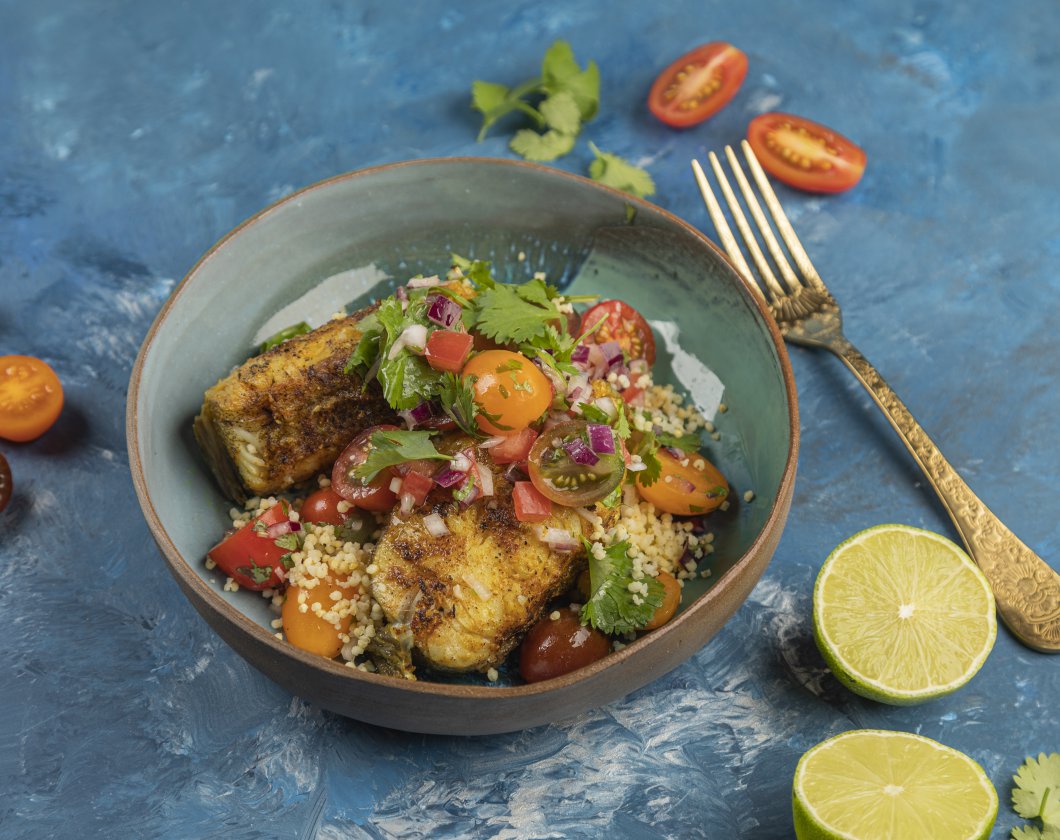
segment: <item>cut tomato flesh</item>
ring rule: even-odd
[[[516,481],[514,486],[512,495],[517,521],[532,523],[542,522],[550,516],[552,511],[552,502],[538,491],[531,481]]]
[[[275,569],[283,567],[282,557],[290,553],[290,549],[277,545],[275,539],[268,536],[266,532],[267,527],[289,520],[288,504],[281,501],[225,539],[207,553],[208,557],[241,587],[253,590],[261,590],[277,586],[282,582]]]

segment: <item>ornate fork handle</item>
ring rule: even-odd
[[[841,333],[822,339],[821,344],[839,357],[868,391],[917,461],[945,507],[973,558],[990,581],[1001,617],[1014,633],[1041,651],[1060,652],[1060,576],[1009,530],[971,490],[871,363]]]

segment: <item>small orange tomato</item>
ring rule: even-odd
[[[282,620],[285,637],[290,643],[306,651],[329,658],[337,657],[343,645],[340,634],[348,633],[351,622],[351,617],[341,618],[338,627],[313,613],[313,604],[319,604],[326,611],[333,609],[337,603],[330,598],[331,592],[338,591],[344,600],[351,600],[359,594],[356,588],[338,586],[324,579],[310,590],[293,585],[288,588],[282,611]],[[300,593],[305,593],[306,612],[301,611]]]
[[[0,357],[0,437],[17,442],[27,442],[38,438],[52,426],[60,414],[63,404],[63,390],[59,379],[51,367],[41,360],[28,356],[8,355]]]
[[[643,630],[654,630],[666,624],[675,614],[680,603],[681,595],[681,586],[674,576],[666,572],[660,572],[656,579],[663,587],[664,592],[662,603],[655,611],[649,623],[644,626]]]
[[[552,386],[547,378],[525,355],[505,350],[487,350],[472,357],[463,368],[462,375],[465,380],[474,376],[472,388],[475,402],[481,410],[476,419],[481,430],[492,435],[515,434],[537,420],[547,411],[552,401]]]
[[[658,509],[676,515],[692,515],[705,513],[716,509],[728,495],[728,486],[724,477],[702,454],[686,454],[679,460],[663,449],[659,449],[657,454],[662,466],[660,477],[653,483],[645,486],[638,478],[637,487],[639,495]]]

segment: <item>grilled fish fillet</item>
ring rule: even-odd
[[[463,510],[450,501],[435,505],[432,511],[442,516],[450,533],[440,537],[430,535],[424,525],[422,512],[388,524],[377,546],[373,561],[377,568],[372,581],[372,593],[391,625],[411,630],[412,644],[426,662],[434,668],[452,671],[484,671],[501,663],[552,600],[566,591],[586,564],[584,552],[564,553],[553,551],[535,535],[534,526],[515,519],[510,484],[498,475],[495,479],[496,496],[478,500]],[[576,537],[582,533],[582,519],[572,509],[556,507],[553,516],[541,525],[568,530]]]
[[[241,504],[249,496],[277,493],[324,470],[330,470],[332,462],[350,440],[367,426],[397,420],[375,381],[362,391],[361,378],[342,370],[361,337],[357,322],[374,308],[370,307],[341,320],[334,320],[305,335],[297,336],[247,362],[206,391],[201,412],[195,419],[193,433],[224,494]]]

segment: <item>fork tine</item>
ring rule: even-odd
[[[753,290],[765,301],[765,297],[743,255],[720,206],[698,161],[693,158],[691,165],[701,193],[722,244],[730,258],[738,270],[748,282]]]
[[[827,295],[827,289],[802,246],[748,141],[743,139],[741,146],[751,171],[781,235],[803,276],[811,287]]]
[[[743,212],[715,153],[711,150],[709,157],[715,175],[734,220],[763,280],[776,301],[784,297],[786,293],[777,280],[760,248]]]
[[[791,292],[795,292],[801,289],[801,284],[781,248],[763,211],[731,146],[725,145],[725,153],[748,207],[756,223],[776,266],[779,270]]]

